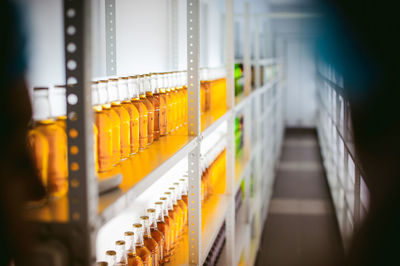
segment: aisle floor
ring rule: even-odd
[[[264,229],[259,251],[257,257],[256,265],[316,265],[320,266],[335,265],[340,265],[343,258],[343,248],[335,215],[321,159],[316,132],[311,130],[286,129],[280,162],[276,177],[272,199],[270,203],[268,216]]]

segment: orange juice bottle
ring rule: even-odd
[[[188,121],[188,88],[187,83],[188,85],[187,78],[187,71],[183,71],[183,85],[184,103],[184,124],[187,125]]]
[[[157,242],[159,248],[158,250],[159,257],[158,255],[159,260],[159,264],[163,264],[164,259],[165,239],[163,234],[162,233],[158,228],[156,217],[156,209],[151,208],[146,210],[149,218],[150,228],[152,238]]]
[[[173,200],[173,196],[172,192],[168,191],[164,193],[165,195],[168,199],[168,208],[169,216],[173,218],[174,220],[174,246],[175,248],[178,244],[179,236],[180,234],[181,218],[179,215],[178,209],[176,207]]]
[[[160,197],[160,201],[163,202],[164,206],[164,218],[166,223],[168,224],[170,236],[170,248],[172,255],[174,252],[175,246],[176,224],[174,219],[174,215],[172,201],[169,200],[169,197],[165,196],[166,197]]]
[[[35,88],[33,94],[34,118],[34,130],[38,131],[37,136],[40,132],[46,139],[48,144],[47,185],[47,191],[51,197],[60,197],[65,195],[68,191],[68,172],[67,149],[67,137],[66,133],[61,126],[57,124],[55,119],[51,118],[50,109],[48,88]],[[39,142],[39,137],[34,140]],[[38,145],[41,143],[34,143]]]
[[[136,249],[134,237],[134,232],[130,231],[124,232],[125,246],[127,257],[127,262],[128,260],[127,266],[141,266],[143,265],[143,261],[142,260],[136,253]]]
[[[131,94],[131,96],[130,94],[132,104],[135,106],[139,113],[139,148],[144,150],[147,146],[148,142],[148,111],[146,105],[140,100],[139,85],[139,81],[137,76],[130,76],[128,82],[129,90]]]
[[[113,163],[113,125],[111,120],[107,113],[103,110],[100,99],[99,95],[98,82],[94,82],[92,85],[92,101],[93,105],[94,115],[95,124],[98,130],[97,139],[97,150],[96,150],[98,165],[98,172],[105,172],[111,170]]]
[[[152,258],[152,253],[145,245],[143,235],[143,225],[140,223],[136,223],[134,224],[133,225],[134,233],[136,237],[136,239],[135,243],[137,255],[142,259],[143,263],[143,265],[147,266],[151,266],[153,265]]]
[[[178,99],[179,105],[179,111],[178,126],[181,127],[184,125],[185,110],[185,101],[184,86],[183,77],[184,73],[185,72],[182,71],[178,72],[178,95],[179,101]]]
[[[177,215],[179,218],[179,223],[178,227],[179,229],[178,236],[180,237],[183,232],[184,226],[184,211],[183,209],[178,202],[178,190],[175,188],[177,187],[169,187],[169,192],[171,192],[171,196],[172,196],[174,210]]]
[[[162,136],[166,134],[166,112],[167,108],[166,101],[165,93],[161,93],[162,89],[163,90],[162,86],[163,82],[161,74],[153,74],[154,76],[152,79],[154,83],[154,94],[153,94],[159,105],[158,119],[159,135]]]
[[[102,111],[107,114],[112,124],[112,134],[113,156],[113,166],[119,164],[121,157],[121,143],[120,139],[121,135],[121,123],[119,115],[115,111],[115,110],[111,108],[111,104],[108,99],[107,85],[108,81],[106,80],[100,80],[98,86],[99,100],[102,105]]]
[[[107,85],[108,98],[109,102],[111,102],[111,108],[118,114],[120,121],[120,144],[121,160],[124,160],[128,158],[130,154],[130,117],[128,111],[122,107],[119,94],[118,87],[118,79],[114,78],[110,78]]]
[[[154,108],[154,140],[158,140],[160,137],[160,118],[159,120],[160,112],[160,99],[154,96],[154,94],[156,86],[156,74],[149,74],[151,75],[147,75],[148,81],[147,80],[148,85],[146,88],[146,98],[150,101]]]
[[[182,199],[185,203],[187,207],[188,205],[188,188],[187,179],[183,178],[179,179],[179,181],[181,185],[182,197]]]
[[[160,248],[156,240],[152,237],[151,233],[150,224],[150,220],[149,216],[141,216],[140,218],[143,226],[143,230],[144,234],[143,233],[144,243],[147,248],[148,248],[152,255],[152,265],[155,266],[159,265]]]
[[[162,234],[164,238],[163,255],[163,262],[169,262],[170,259],[169,259],[171,251],[170,248],[171,244],[170,231],[169,225],[167,223],[164,218],[164,211],[163,202],[160,201],[155,203],[155,208],[156,212],[155,212],[157,228]]]
[[[154,107],[150,101],[146,98],[146,91],[149,84],[148,83],[148,76],[146,75],[140,75],[138,78],[139,91],[140,95],[140,101],[146,106],[148,113],[148,145],[152,144],[154,139]]]
[[[172,127],[171,131],[175,131],[177,128],[178,108],[177,89],[176,90],[177,82],[175,72],[171,72],[170,74],[171,80],[170,86],[171,90],[170,95],[171,93],[172,101]]]
[[[160,128],[160,135],[163,136],[168,134],[168,95],[166,90],[167,86],[167,76],[165,73],[161,73],[160,75],[159,73],[159,80],[158,85],[159,83],[160,103],[160,121],[161,119]],[[165,122],[164,124],[162,123]]]
[[[130,120],[130,155],[137,153],[139,148],[139,113],[136,107],[132,103],[130,99],[130,95],[128,83],[128,77],[123,77],[119,79],[118,83],[119,99],[123,108],[128,112]]]

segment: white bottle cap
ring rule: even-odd
[[[35,121],[39,121],[49,119],[50,115],[49,95],[48,88],[46,87],[36,87],[38,88],[34,88],[33,95],[33,118]]]

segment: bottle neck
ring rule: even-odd
[[[132,234],[130,235],[125,235],[126,251],[127,254],[131,254],[135,255],[136,253],[136,248],[134,239],[134,235]]]
[[[156,213],[154,212],[149,212],[148,214],[150,221],[150,228],[153,229],[157,230],[158,229],[157,224]]]
[[[108,264],[109,265],[116,265],[116,254],[114,253],[112,254],[106,254],[106,261]]]
[[[168,210],[173,210],[173,202],[170,194],[166,194],[167,198],[167,206]]]
[[[150,224],[150,219],[149,221],[150,217],[149,219],[143,219],[142,221],[144,232],[144,236],[147,237],[151,237]]]
[[[156,207],[156,222],[164,222],[164,209],[161,204],[157,204]]]
[[[127,265],[127,259],[125,249],[125,245],[119,244],[121,245],[116,245],[116,259],[117,265]]]
[[[172,204],[175,205],[177,205],[177,199],[176,194],[177,194],[175,189],[170,189],[171,193]]]
[[[138,246],[142,246],[144,245],[144,241],[143,236],[142,227],[135,227],[134,230],[135,228],[134,234],[135,232],[136,238],[135,245]]]

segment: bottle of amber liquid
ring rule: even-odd
[[[146,97],[146,92],[148,81],[147,83],[148,77],[145,75],[140,75],[138,78],[139,91],[140,95],[140,101],[146,106],[148,113],[148,145],[152,144],[154,140],[154,108],[151,102]]]
[[[181,103],[180,99],[180,95],[179,90],[180,90],[179,81],[179,72],[175,71],[174,73],[173,71],[173,80],[174,82],[173,86],[175,103],[174,111],[175,109],[174,116],[175,126],[175,130],[179,129],[180,125],[180,116],[181,112],[180,103]]]
[[[183,184],[182,184],[178,182],[173,183],[173,184],[177,192],[176,194],[177,202],[180,207],[183,211],[183,226],[186,226],[187,224],[188,210],[187,206],[182,197],[183,193]]]
[[[130,140],[130,117],[128,111],[122,107],[119,94],[118,87],[118,79],[112,77],[108,82],[107,86],[108,98],[111,103],[111,109],[115,111],[118,115],[120,119],[120,144],[121,160],[124,160],[128,158],[130,154],[130,147],[131,149]]]
[[[130,100],[130,94],[128,84],[128,77],[119,78],[118,83],[119,99],[123,108],[128,112],[130,119],[130,155],[137,153],[139,149],[139,113],[137,109]]]
[[[166,134],[166,110],[167,112],[166,98],[165,93],[161,93],[163,83],[163,79],[162,74],[153,74],[152,81],[153,79],[154,85],[154,94],[153,94],[159,104],[159,116],[158,114],[159,123],[158,121],[159,127],[159,135],[162,136]]]
[[[156,74],[149,74],[151,75],[146,75],[147,77],[146,83],[147,81],[146,90],[146,95],[147,99],[151,102],[154,108],[154,140],[158,140],[160,137],[160,98],[155,96],[156,86],[156,82],[157,82],[156,78]]]
[[[157,242],[158,246],[158,254],[159,264],[162,264],[164,259],[164,255],[165,243],[164,235],[158,230],[158,228],[156,220],[156,209],[151,208],[146,210],[149,218],[150,229],[152,238]]]
[[[150,221],[149,216],[142,216],[140,217],[143,227],[143,237],[145,246],[147,247],[152,254],[152,265],[154,266],[158,266],[159,264],[159,260],[160,248],[156,240],[152,238],[150,227]]]
[[[171,206],[171,212],[170,210],[170,206],[168,197],[160,197],[160,201],[163,202],[163,210],[164,220],[168,226],[169,228],[170,248],[170,255],[174,254],[175,246],[174,247],[175,241],[175,234],[176,226],[173,214],[172,203]]]
[[[184,123],[185,110],[184,109],[185,104],[184,101],[185,101],[184,88],[183,77],[184,73],[185,72],[181,71],[179,72],[178,73],[178,88],[179,110],[179,120],[178,118],[179,123],[179,127],[183,127]]]
[[[142,260],[136,253],[136,249],[134,237],[134,233],[132,231],[128,231],[124,233],[125,243],[125,247],[127,256],[128,266],[141,266],[143,265],[143,261]]]
[[[139,88],[138,77],[136,76],[130,76],[128,82],[128,86],[129,90],[132,94],[130,95],[132,104],[135,106],[139,113],[139,148],[144,150],[147,146],[148,142],[148,111],[146,106],[140,99]]]
[[[118,114],[111,108],[111,104],[108,100],[107,83],[109,82],[106,80],[100,80],[98,86],[99,100],[102,105],[102,111],[107,114],[112,124],[112,134],[113,156],[113,166],[119,164],[121,157],[121,143],[120,139],[121,133],[121,122]]]
[[[125,241],[123,240],[119,240],[115,242],[116,246],[115,250],[116,252],[116,265],[121,266],[125,266],[129,265],[127,264],[128,262],[125,247]]]
[[[170,85],[169,85],[171,92],[170,90],[170,94],[172,99],[172,116],[171,114],[172,125],[171,132],[175,131],[177,127],[177,104],[176,85],[175,72],[170,72]]]
[[[180,230],[180,226],[181,224],[179,215],[177,211],[174,207],[173,201],[172,194],[169,190],[168,192],[166,192],[163,194],[167,197],[168,211],[169,215],[174,221],[173,228],[174,226],[174,238],[173,247],[176,247],[178,244]]]
[[[43,167],[43,156],[48,156],[46,173],[47,172],[47,184],[47,191],[50,197],[60,197],[65,195],[68,191],[68,172],[67,149],[67,137],[66,133],[62,127],[56,123],[56,120],[50,117],[49,93],[48,88],[35,88],[33,93],[34,121],[34,127],[30,133],[31,137],[36,136],[44,136],[48,145],[48,153],[44,150],[39,154],[38,158],[41,162]],[[33,146],[36,145],[45,146],[43,138],[39,137],[35,137],[30,140],[31,143],[34,142]]]
[[[177,199],[177,192],[175,188],[176,187],[169,187],[169,189],[168,189],[171,194],[172,201],[174,210],[174,212],[178,218],[178,233],[177,237],[181,238],[180,237],[183,231],[184,221],[184,213],[183,209],[179,206]]]
[[[188,121],[188,92],[187,71],[183,71],[183,85],[184,103],[184,124],[187,125]]]
[[[152,258],[152,253],[145,245],[143,235],[143,227],[141,223],[137,223],[133,224],[134,233],[136,237],[135,243],[136,251],[137,255],[142,259],[143,263],[144,266],[151,266],[153,265]]]
[[[108,265],[112,266],[117,265],[116,262],[116,251],[114,250],[107,250],[106,253],[106,261],[108,264]]]
[[[171,92],[172,81],[171,74],[170,72],[166,72],[164,77],[165,87],[165,92],[167,99],[167,133],[171,133],[173,129],[173,123],[174,125],[173,116],[173,95]]]
[[[180,179],[179,180],[181,185],[182,191],[182,199],[185,203],[187,207],[188,205],[188,188],[187,179],[183,178],[182,178]]]
[[[163,263],[169,262],[170,260],[170,252],[171,254],[170,247],[171,243],[169,225],[165,222],[164,217],[163,202],[156,202],[155,205],[155,210],[156,224],[158,229],[162,234],[164,238],[163,255]]]
[[[101,105],[102,103],[99,99],[98,82],[93,82],[92,87],[92,100],[94,115],[95,124],[98,130],[97,141],[97,150],[96,150],[98,166],[98,172],[105,172],[111,170],[113,163],[113,131],[112,133],[113,127],[112,123],[106,112],[104,112]]]

